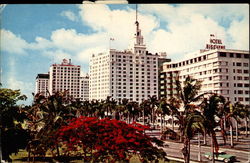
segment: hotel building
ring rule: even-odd
[[[63,59],[63,62],[60,64],[52,64],[49,69],[49,73],[47,74],[38,74],[36,81],[36,93],[41,93],[45,92],[49,92],[50,95],[53,95],[55,92],[68,90],[69,91],[69,95],[73,97],[74,98],[79,98],[82,100],[88,100],[88,96],[89,92],[88,87],[88,76],[84,77],[81,77],[80,74],[81,67],[78,65],[72,65],[71,60]],[[46,93],[46,98],[48,95],[48,93]],[[44,91],[47,90],[49,91]]]
[[[214,49],[210,50],[202,50],[190,55],[185,59],[176,62],[164,63],[163,66],[163,71],[160,75],[160,98],[166,97],[168,98],[177,94],[176,89],[175,80],[178,79],[181,81],[184,81],[188,75],[194,78],[202,81],[202,87],[200,93],[209,92],[218,93],[216,94],[222,95],[229,101],[234,103],[238,101],[245,105],[249,105],[250,101],[249,96],[250,96],[249,83],[249,51],[238,50],[224,49]]]
[[[136,20],[135,24],[136,26],[136,32],[130,49],[122,51],[118,51],[112,48],[107,53],[93,54],[90,60],[90,100],[100,100],[105,99],[109,96],[118,101],[124,98],[134,101],[140,102],[144,99],[148,99],[148,97],[154,95],[158,97],[158,76],[159,58],[163,58],[166,57],[166,53],[160,53],[152,54],[147,51],[143,39],[139,26],[139,22]]]

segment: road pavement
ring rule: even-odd
[[[220,133],[216,133],[219,146],[220,146],[220,150],[222,150],[229,154],[236,156],[236,162],[249,163],[250,163],[250,136],[248,137],[243,136],[245,135],[240,135],[239,137],[239,141],[236,142],[234,136],[234,148],[231,148],[229,144],[230,142],[230,137],[228,137],[227,142],[225,146],[221,136]],[[183,159],[182,148],[184,147],[183,143],[179,143],[178,141],[165,141],[165,145],[167,145],[163,148],[166,152],[168,156]],[[198,143],[198,138],[196,135],[191,141],[191,150],[190,159],[198,162],[198,156],[199,152]],[[201,162],[211,162],[206,158],[204,157],[204,153],[209,152],[210,152],[211,148],[210,147],[210,138],[211,137],[207,136],[207,144],[203,146],[203,139],[201,135]],[[158,130],[154,130],[152,131],[147,131],[146,134],[152,137],[156,137],[159,138],[160,136],[160,131]],[[215,161],[217,162],[219,163],[219,161]]]

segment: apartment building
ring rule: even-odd
[[[38,74],[36,78],[35,90],[35,94],[39,93],[44,96],[47,97],[49,96],[48,88],[49,86],[49,74]]]
[[[176,94],[176,87],[173,80],[179,79],[180,81],[184,81],[188,75],[194,78],[202,81],[202,87],[200,93],[209,92],[213,92],[222,95],[229,101],[234,103],[238,101],[245,105],[249,105],[250,101],[249,96],[250,96],[249,85],[249,51],[238,50],[224,49],[214,49],[210,50],[201,50],[190,55],[186,58],[176,62],[164,63],[163,66],[163,72],[161,73],[160,80],[161,85],[160,94],[160,98],[166,97],[168,98]]]
[[[52,64],[49,69],[49,73],[47,74],[38,74],[36,81],[36,93],[40,93],[47,92],[43,90],[48,90],[46,96],[48,96],[48,91],[52,96],[55,92],[59,91],[63,91],[67,90],[69,91],[69,95],[73,97],[74,98],[79,98],[82,100],[88,100],[89,89],[88,86],[88,76],[84,76],[84,77],[80,76],[80,73],[81,69],[80,65],[72,65],[71,60],[63,59],[62,63],[60,64]]]
[[[128,49],[123,51],[119,51],[112,49],[105,53],[93,54],[90,60],[90,100],[97,100],[106,99],[108,95],[119,101],[125,98],[134,101],[140,102],[145,99],[149,99],[147,98],[154,95],[158,97],[158,76],[159,58],[163,58],[166,57],[166,53],[157,53],[153,54],[148,52],[144,43],[140,28],[139,27],[139,23],[136,19],[135,26],[136,24],[136,29],[134,37],[132,41],[132,46]]]

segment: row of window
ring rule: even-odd
[[[243,64],[244,67],[248,67],[250,65],[248,63],[244,63],[238,62],[234,63],[236,62],[233,62],[233,66],[242,66]]]
[[[238,100],[237,99],[237,97],[234,98],[235,101],[241,101],[240,102],[244,101],[244,97],[238,97]],[[250,101],[250,98],[248,97],[246,97],[245,100],[246,102]]]
[[[236,91],[238,90],[234,90],[234,94],[243,94],[245,91],[245,94],[249,94],[250,91],[246,90],[247,91],[240,90]]]
[[[75,68],[77,67],[53,67],[53,70],[74,70],[79,71],[80,69],[80,67]]]
[[[219,52],[219,57],[223,57],[238,58],[249,58],[249,54],[234,53]]]
[[[235,69],[233,69],[233,73],[240,73],[249,74],[249,70]]]

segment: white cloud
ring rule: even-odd
[[[129,8],[125,10],[121,10],[117,9],[115,10],[111,10],[108,6],[101,4],[84,4],[79,7],[80,11],[79,13],[82,19],[83,23],[87,24],[88,25],[96,31],[99,32],[106,32],[107,36],[115,39],[114,43],[113,44],[115,48],[120,50],[127,49],[129,45],[129,41],[133,38],[135,31],[135,10]],[[150,35],[151,31],[159,26],[159,24],[156,17],[152,15],[145,15],[139,14],[138,17],[140,21],[140,26],[142,30],[142,34],[145,36],[146,35]]]
[[[104,33],[97,33],[90,35],[86,35],[81,33],[77,33],[74,29],[59,29],[57,30],[52,32],[51,39],[51,40],[56,47],[62,49],[75,52],[76,51],[80,51],[83,49],[89,48],[90,47],[94,47],[101,44],[102,44],[108,41],[107,37],[109,37]]]
[[[233,39],[231,40],[233,41],[229,42],[232,48],[245,50],[249,50],[249,20],[250,19],[246,18],[241,21],[237,21],[237,20],[232,22],[229,29],[228,30],[228,35]]]
[[[19,36],[17,36],[10,31],[9,30],[1,29],[0,33],[1,37],[1,41],[0,46],[3,51],[6,51],[10,53],[21,54],[25,54],[25,49],[28,48],[28,43],[23,39]]]
[[[20,100],[21,103],[30,104],[31,100],[33,99],[32,92],[34,92],[35,88],[34,83],[29,82],[25,82],[18,80],[13,76],[12,76],[8,78],[7,83],[8,83],[7,88],[15,90],[20,90],[20,91],[22,95],[26,95],[27,97],[27,101],[23,101],[21,102]]]
[[[60,15],[67,18],[72,21],[78,21],[78,17],[71,11],[67,11],[69,10],[61,12],[61,14]]]
[[[163,4],[144,4],[139,6],[139,11],[138,18],[145,42],[149,51],[153,53],[162,51],[166,51],[170,57],[179,58],[187,53],[204,48],[208,40],[211,33],[217,34],[218,38],[222,39],[227,48],[242,49],[247,49],[249,44],[249,16],[249,5],[243,5],[207,4],[205,5],[201,4],[179,5],[175,7],[171,5]],[[67,29],[63,28],[53,31],[49,40],[41,37],[36,37],[35,41],[28,44],[25,40],[9,31],[5,30],[1,30],[3,37],[1,37],[1,45],[5,51],[22,54],[28,49],[37,50],[41,51],[45,56],[52,57],[58,60],[64,57],[69,57],[74,58],[83,63],[88,63],[89,57],[92,53],[98,53],[107,50],[110,46],[119,50],[123,50],[128,48],[131,38],[133,38],[135,30],[135,10],[130,8],[122,9],[117,9],[111,10],[107,5],[101,4],[84,4],[79,6],[79,14],[83,24],[87,25],[95,31],[89,34],[79,33],[74,29]],[[73,21],[72,11],[64,11],[61,14],[62,16],[71,15]],[[109,38],[116,39],[110,43]],[[224,26],[221,24],[227,24]]]
[[[90,60],[91,55],[96,54],[102,53],[107,51],[107,48],[104,46],[99,46],[97,47],[89,48],[80,52],[77,54],[75,59],[78,60],[79,60],[84,63],[89,63],[89,58]]]
[[[53,50],[55,51],[51,50],[46,50],[41,53],[45,56],[46,56],[52,60],[54,61],[52,62],[58,63],[62,63],[60,62],[64,59],[71,59],[72,57],[72,55],[65,52],[66,51],[60,50]]]

